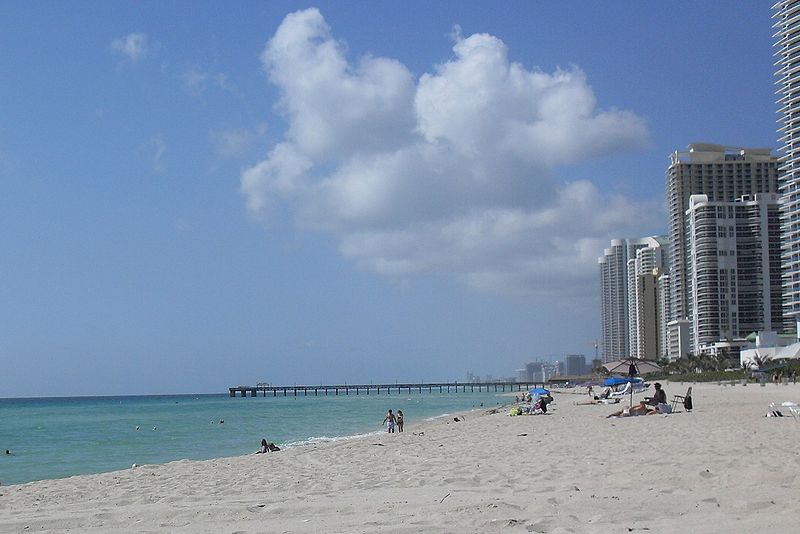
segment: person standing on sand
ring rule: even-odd
[[[403,425],[404,423],[403,418],[403,414],[402,410],[398,410],[396,418],[397,429],[399,433],[403,433]]]
[[[387,414],[383,421],[383,424],[386,424],[388,433],[394,433],[395,426],[396,422],[396,417],[393,413],[391,409],[389,409]]]

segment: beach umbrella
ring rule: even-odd
[[[603,385],[606,386],[616,386],[622,384],[629,383],[634,383],[643,382],[643,379],[639,377],[609,377],[604,380]]]
[[[654,361],[628,357],[623,359],[611,361],[603,364],[603,367],[613,374],[621,374],[631,376],[636,376],[661,371],[661,367]]]
[[[622,359],[603,363],[603,367],[612,373],[626,375],[631,378],[641,374],[646,374],[660,371],[661,367],[654,361],[630,357]],[[631,408],[633,401],[633,387],[631,386],[630,403]]]
[[[531,389],[530,389],[528,393],[533,397],[536,396],[550,395],[550,391],[544,388],[540,387],[536,387]]]

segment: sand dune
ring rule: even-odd
[[[800,510],[798,471],[800,467],[800,425],[791,418],[763,418],[770,402],[800,401],[800,386],[724,386],[707,384],[694,386],[695,411],[664,416],[604,419],[619,406],[582,406],[577,395],[557,394],[553,415],[508,417],[505,413],[472,412],[457,424],[451,418],[413,424],[413,413],[407,414],[406,432],[298,447],[276,453],[203,461],[181,461],[110,473],[0,487],[0,531],[153,532],[604,532],[795,532]],[[665,383],[668,396],[685,393],[686,385]]]

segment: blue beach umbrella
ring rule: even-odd
[[[550,391],[544,388],[538,387],[530,389],[528,393],[533,397],[533,396],[537,396],[550,395]]]
[[[638,383],[643,381],[643,379],[638,377],[609,377],[604,380],[603,385],[606,386],[615,386],[631,382],[632,383]]]

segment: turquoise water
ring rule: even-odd
[[[504,402],[496,393],[417,393],[354,395],[350,395],[231,398],[227,395],[144,396],[19,399],[0,399],[0,482],[4,485],[130,468],[132,464],[162,463],[180,459],[206,459],[251,453],[258,449],[262,437],[282,447],[384,431],[381,422],[388,409],[403,410],[407,425],[429,418]],[[12,455],[3,454],[8,448]]]

